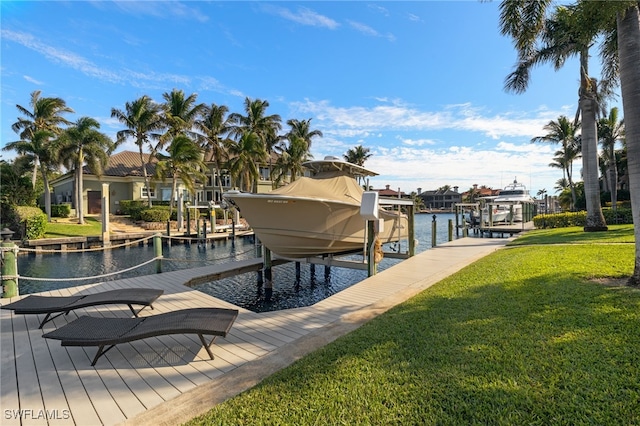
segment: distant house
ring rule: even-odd
[[[102,176],[98,177],[85,166],[83,170],[83,195],[84,211],[89,214],[98,214],[102,212],[102,184],[109,184],[109,211],[115,213],[120,209],[120,200],[147,200],[149,196],[154,201],[169,201],[172,193],[172,182],[170,177],[164,181],[152,179],[149,191],[145,188],[144,178],[141,168],[140,152],[122,151],[111,156]],[[196,185],[194,200],[179,179],[178,182],[178,192],[182,191],[184,201],[189,201],[196,205],[211,202],[219,203],[222,199],[220,190],[225,191],[231,189],[231,178],[227,170],[222,170],[219,176],[215,171],[214,163],[207,163],[206,180]],[[52,181],[52,204],[71,203],[73,209],[74,177],[73,173],[68,173]],[[270,164],[259,165],[260,176],[257,187],[257,192],[265,192],[272,189],[272,183],[270,177]],[[147,176],[153,176],[157,160],[153,158],[152,163],[147,165]],[[142,154],[145,162],[149,159],[149,154]]]
[[[462,202],[462,194],[458,192],[458,187],[454,187],[454,189],[440,190],[442,189],[424,191],[419,194],[423,201],[425,208],[431,210],[452,210],[456,204]]]
[[[385,189],[373,189],[373,191],[377,191],[379,195],[379,196],[383,197],[396,198],[401,198],[405,197],[405,193],[401,191],[396,191],[392,189],[390,189],[390,185],[385,185]]]

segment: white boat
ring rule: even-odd
[[[496,197],[491,197],[490,203],[487,203],[487,210],[483,213],[488,222],[489,213],[488,208],[491,208],[492,223],[501,222],[523,222],[523,204],[533,204],[534,200],[530,195],[524,184],[518,183],[516,178],[514,181],[505,187]]]
[[[273,252],[284,257],[297,258],[362,251],[364,247],[366,234],[366,221],[360,214],[363,189],[356,180],[357,177],[376,176],[376,173],[354,164],[343,161],[335,157],[325,157],[324,160],[310,161],[302,164],[311,171],[312,177],[301,177],[285,186],[266,193],[258,194],[229,191],[222,196],[238,208],[260,241]],[[378,235],[382,243],[394,242],[407,238],[408,228],[407,216],[399,212],[381,209],[378,213],[380,219],[384,220],[383,230]]]

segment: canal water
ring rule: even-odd
[[[334,267],[326,275],[324,266],[316,265],[314,272],[308,264],[302,264],[298,280],[294,262],[273,267],[273,293],[270,298],[266,298],[263,289],[257,285],[257,273],[249,273],[197,285],[193,288],[241,307],[257,312],[271,311],[312,305],[366,278],[367,271]],[[20,295],[99,282],[157,273],[155,262],[135,268],[139,265],[154,258],[153,246],[136,246],[102,251],[32,254],[18,256],[19,286]],[[162,271],[169,271],[256,258],[256,249],[252,238],[237,238],[235,242],[220,240],[205,246],[178,244],[163,247]],[[420,214],[415,216],[415,232],[418,242],[416,253],[432,248],[432,230],[433,214]],[[436,245],[448,242],[448,220],[455,220],[454,214],[437,214],[436,219]],[[379,272],[403,260],[384,258],[378,268]],[[33,280],[23,277],[49,278],[45,281]],[[402,243],[401,251],[406,251],[406,242]],[[361,260],[361,256],[352,256],[353,260]],[[126,271],[115,275],[106,275],[119,271]],[[390,245],[385,251],[393,249]]]

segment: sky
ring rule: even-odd
[[[226,105],[231,112],[244,113],[245,98],[268,100],[267,114],[281,115],[285,133],[287,119],[311,120],[311,127],[324,133],[313,141],[311,151],[315,160],[330,155],[341,157],[350,149],[362,144],[372,154],[364,166],[380,174],[369,181],[376,190],[388,186],[406,192],[432,190],[448,185],[465,192],[475,184],[498,189],[517,179],[535,196],[541,189],[557,196],[556,181],[562,177],[562,170],[549,167],[558,146],[530,142],[533,137],[545,135],[544,125],[562,115],[573,118],[577,109],[579,76],[577,60],[569,60],[559,72],[546,65],[534,69],[528,90],[521,95],[504,91],[504,79],[513,69],[517,57],[511,41],[499,32],[499,1],[287,1],[265,2],[233,1],[1,1],[1,52],[1,146],[19,139],[10,127],[20,116],[16,104],[29,108],[30,94],[38,89],[43,97],[60,97],[76,112],[65,117],[73,122],[88,115],[100,122],[100,131],[113,138],[124,127],[110,116],[111,108],[125,109],[125,104],[146,94],[159,103],[173,88],[196,94],[199,103]],[[131,140],[117,150],[138,150]],[[2,159],[15,158],[15,153],[2,151]],[[579,177],[580,161],[574,166],[574,175]],[[594,60],[591,66],[593,72],[600,66]]]

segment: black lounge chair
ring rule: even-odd
[[[73,296],[45,296],[31,295],[12,303],[0,307],[3,309],[13,310],[16,314],[47,314],[38,328],[42,328],[45,324],[61,315],[66,314],[75,309],[99,305],[122,304],[127,304],[135,317],[137,317],[139,312],[143,309],[148,306],[153,309],[152,303],[163,293],[163,290],[140,288],[123,289],[111,290],[98,293]],[[132,305],[143,305],[137,312]]]
[[[215,359],[210,348],[217,336],[226,337],[238,315],[238,310],[218,308],[192,308],[140,318],[106,318],[83,316],[62,327],[43,335],[46,338],[61,340],[62,346],[99,346],[98,350],[91,364],[95,365],[98,359],[117,344],[163,335],[178,334],[197,334],[211,359]],[[214,336],[208,344],[205,340],[204,335]]]

